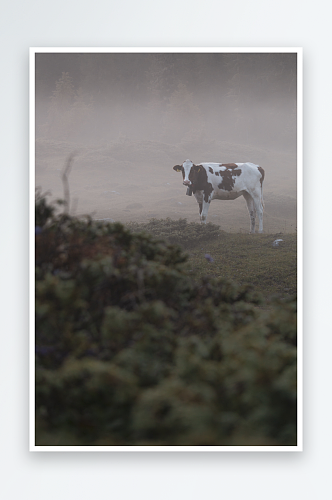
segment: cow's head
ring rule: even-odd
[[[178,172],[182,171],[183,180],[183,184],[186,186],[192,186],[197,184],[200,177],[200,173],[204,170],[202,166],[200,165],[195,165],[191,160],[187,159],[182,165],[176,165],[172,168]]]

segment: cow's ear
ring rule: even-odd
[[[194,165],[194,168],[197,173],[198,173],[202,170],[202,166],[200,165]]]
[[[177,173],[178,172],[182,170],[182,166],[178,165],[176,165],[173,167],[173,171],[174,169]]]

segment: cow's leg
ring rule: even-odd
[[[258,216],[259,226],[259,233],[262,233],[263,231],[263,207],[261,199],[261,193],[254,193],[253,196],[254,203],[257,216]]]
[[[203,208],[202,202],[199,202],[199,214],[201,217],[202,210],[202,206]]]
[[[200,202],[200,217],[201,223],[206,223],[206,220],[210,204],[210,202],[205,202],[203,199],[201,204]]]
[[[203,196],[201,192],[196,192],[194,195],[198,204],[199,208],[199,212],[200,220],[202,220],[201,218],[203,207]]]
[[[243,192],[243,195],[246,201],[250,218],[250,233],[255,233],[255,220],[256,214],[254,200],[252,196],[248,193],[247,192]]]

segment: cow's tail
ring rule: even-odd
[[[260,184],[261,182],[261,203],[264,210],[265,208],[265,206],[263,196],[263,183],[265,175],[265,172],[263,168],[262,167],[258,167],[258,169],[261,175]]]

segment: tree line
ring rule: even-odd
[[[55,137],[68,137],[68,130],[72,130],[72,135],[87,136],[104,140],[117,134],[138,138],[149,137],[170,142],[190,138],[194,140],[205,134],[218,134],[230,140],[236,137],[243,141],[251,141],[268,126],[270,139],[287,135],[294,140],[296,111],[296,53],[251,53],[247,54],[203,53],[134,53],[118,54],[114,53],[50,54],[36,54],[36,98],[37,130]]]

